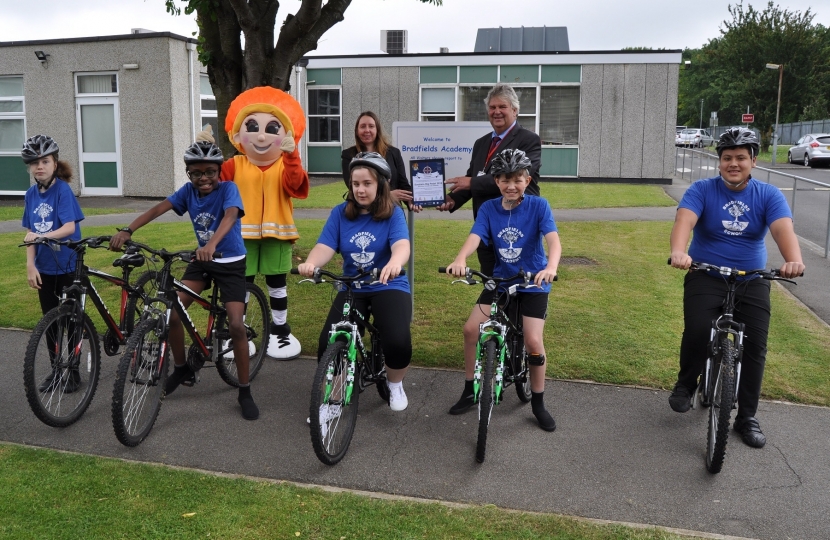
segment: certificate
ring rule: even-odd
[[[438,159],[416,160],[410,160],[410,174],[413,191],[413,203],[424,207],[437,206],[445,203],[445,187],[444,183],[445,175],[445,166],[443,157]]]

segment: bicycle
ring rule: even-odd
[[[141,321],[128,341],[125,351],[120,360],[114,386],[112,404],[112,421],[116,436],[122,444],[132,447],[141,443],[149,434],[158,415],[163,398],[168,368],[170,319],[173,312],[177,313],[192,343],[187,352],[186,363],[194,373],[194,378],[181,384],[191,386],[199,381],[199,372],[208,362],[213,364],[223,381],[232,386],[239,387],[239,380],[231,343],[225,307],[219,303],[219,288],[215,286],[207,300],[175,278],[171,272],[172,265],[178,261],[191,262],[196,257],[193,250],[174,252],[153,249],[146,245],[129,240],[128,245],[136,246],[164,262],[158,273],[158,297],[149,299]],[[255,283],[246,282],[245,326],[249,347],[249,381],[253,380],[261,367],[270,334],[270,308],[265,295]],[[204,339],[200,334],[178,295],[181,291],[208,312],[207,325]]]
[[[91,299],[107,328],[103,338],[104,351],[112,357],[133,331],[140,305],[148,296],[144,289],[154,278],[153,272],[145,272],[134,284],[130,284],[130,273],[146,263],[143,254],[129,250],[113,262],[113,266],[122,268],[121,278],[87,267],[84,261],[87,248],[98,248],[110,240],[110,236],[95,236],[76,241],[51,239],[43,237],[20,246],[46,244],[54,249],[64,245],[76,252],[76,262],[72,285],[63,289],[59,306],[46,313],[33,330],[28,343],[24,360],[24,386],[29,406],[38,419],[51,427],[66,427],[75,422],[84,414],[95,394],[100,374],[100,351],[99,336],[92,321],[85,311],[87,296]],[[115,322],[103,299],[90,280],[91,275],[121,287],[119,322]]]
[[[520,313],[521,297],[517,290],[537,287],[533,282],[535,274],[528,272],[519,272],[514,276],[506,278],[491,277],[467,267],[465,279],[452,280],[452,284],[461,283],[472,285],[483,283],[488,290],[495,291],[500,284],[521,280],[508,286],[504,294],[495,296],[491,305],[489,319],[480,325],[476,353],[473,383],[474,402],[479,404],[479,423],[476,450],[476,461],[482,464],[485,458],[487,435],[493,407],[502,402],[504,389],[514,384],[518,397],[523,404],[531,401],[531,389],[528,355],[524,344],[523,325]],[[438,272],[446,275],[446,267],[438,267]],[[499,302],[506,295],[504,306]],[[476,281],[473,277],[478,277],[482,281]],[[515,302],[510,302],[510,298],[516,298]],[[554,276],[554,281],[558,281],[558,276]]]
[[[795,285],[794,281],[780,277],[778,269],[745,271],[693,261],[690,270],[714,271],[721,275],[728,286],[722,314],[713,320],[708,348],[709,352],[698,386],[693,395],[692,409],[699,404],[709,408],[706,459],[706,467],[709,472],[715,474],[721,471],[724,461],[732,410],[737,404],[743,350],[744,324],[734,321],[734,313],[737,288],[741,282],[737,278],[758,276],[764,279],[786,281]]]
[[[356,276],[337,275],[317,267],[312,278],[299,281],[316,284],[329,283],[323,277],[329,277],[336,290],[346,292],[342,320],[332,325],[327,346],[316,369],[312,387],[309,417],[311,440],[315,453],[320,461],[328,465],[335,465],[345,456],[353,435],[357,416],[359,396],[368,386],[375,385],[381,399],[388,403],[389,395],[380,333],[368,320],[369,314],[362,314],[354,308],[353,290],[377,282],[378,270],[363,272]],[[371,348],[367,350],[364,344],[363,335],[364,330],[368,331]],[[292,274],[299,274],[298,269],[291,269]],[[354,391],[356,382],[358,391]]]

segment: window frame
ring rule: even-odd
[[[307,143],[309,147],[341,147],[343,143],[343,96],[342,85],[318,85],[314,84],[306,87],[306,103],[309,104],[307,110],[310,110],[310,98],[309,94],[313,91],[318,90],[338,90],[338,115],[324,114],[312,114],[307,111],[308,125],[307,132],[308,134]],[[339,120],[339,132],[337,141],[329,141],[315,142],[311,140],[311,118],[332,118],[336,116]]]
[[[215,102],[216,98],[214,94],[205,94],[201,93],[202,85],[201,87],[202,77],[208,78],[207,74],[200,72],[199,87],[200,91],[199,98],[200,109],[199,107],[200,116],[199,129],[203,128],[205,124],[204,119],[208,118],[217,119],[217,126],[218,124],[218,105],[216,109],[204,109],[202,106],[203,100],[210,99]],[[218,141],[219,132],[213,134]],[[221,129],[219,125],[217,131]]]
[[[581,121],[582,117],[581,110],[581,82],[560,83],[540,83],[539,85],[540,89],[537,95],[537,99],[539,104],[537,107],[538,114],[537,119],[537,126],[541,118],[541,94],[543,88],[549,88],[576,87],[580,88],[580,97],[578,110],[579,114],[579,121],[577,125],[577,143],[573,144],[542,144],[542,148],[579,148],[579,136],[581,129]]]
[[[76,98],[81,97],[118,97],[120,94],[120,82],[119,73],[116,71],[93,71],[91,72],[78,72],[74,73],[74,94]],[[79,77],[88,76],[100,76],[103,75],[114,75],[116,84],[116,92],[107,92],[85,93],[80,92],[79,83]]]
[[[455,121],[458,117],[458,102],[459,92],[457,83],[433,83],[429,84],[423,84],[419,85],[419,94],[418,99],[419,121],[430,121],[428,120],[424,120],[424,117],[443,117],[452,116],[454,120],[447,120],[450,121]],[[454,89],[454,111],[451,113],[423,113],[423,89]]]
[[[20,79],[24,86],[23,91],[23,95],[15,96],[4,96],[0,97],[0,101],[5,102],[20,102],[22,110],[18,111],[0,112],[0,120],[22,120],[23,124],[23,140],[17,149],[9,150],[0,150],[0,156],[19,156],[22,147],[26,140],[27,129],[26,122],[25,82],[24,75],[1,75],[0,79]]]

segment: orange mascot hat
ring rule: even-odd
[[[287,133],[292,131],[295,144],[299,143],[306,126],[305,115],[300,105],[295,99],[285,92],[268,86],[262,86],[246,90],[234,99],[228,110],[225,123],[225,129],[231,142],[238,151],[245,154],[241,146],[232,139],[238,132],[244,119],[251,114],[261,112],[272,114],[283,124]]]

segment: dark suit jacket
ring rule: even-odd
[[[384,156],[390,168],[391,172],[390,186],[391,190],[401,189],[409,191],[413,191],[407,175],[407,169],[404,164],[400,150],[393,146],[389,146],[386,155]],[[358,152],[356,146],[352,146],[342,151],[341,156],[341,164],[343,177],[347,187],[349,187],[349,164]]]
[[[472,199],[474,217],[479,208],[485,201],[502,196],[491,174],[478,175],[480,171],[485,171],[485,162],[491,143],[492,131],[476,141],[473,147],[470,166],[465,176],[471,177],[471,187],[467,190],[460,190],[449,194],[455,204],[451,212],[463,206],[468,200]],[[526,191],[528,194],[540,195],[539,183],[541,162],[541,142],[539,136],[531,131],[523,128],[517,123],[500,144],[493,155],[506,149],[522,149],[531,161],[532,166],[530,170],[531,182]]]

